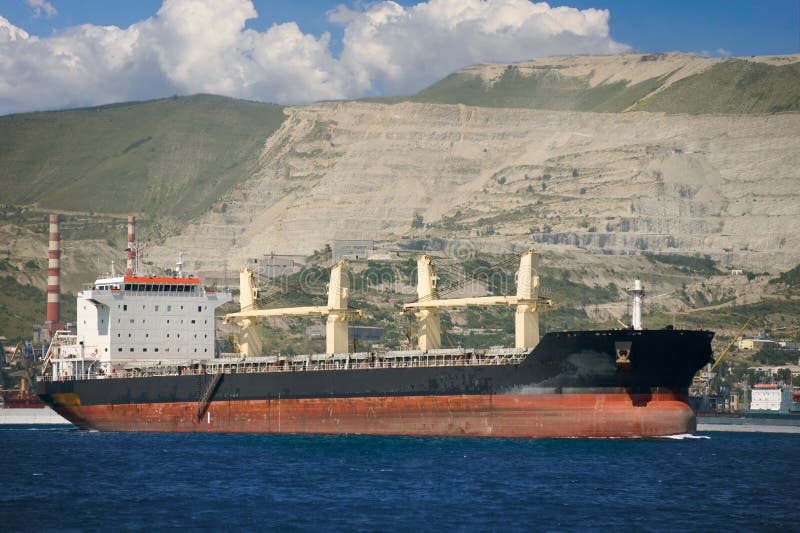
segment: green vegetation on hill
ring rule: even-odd
[[[637,104],[634,109],[642,111],[657,111],[671,113],[707,114],[711,113],[734,114],[748,114],[771,113],[787,111],[800,111],[800,62],[781,66],[777,66],[739,59],[730,59],[715,65],[709,69],[676,82],[662,91],[649,96]]]
[[[142,213],[157,218],[185,220],[203,213],[226,192],[251,175],[266,138],[278,128],[284,119],[283,107],[208,95],[198,95],[64,111],[20,114],[0,117],[0,181],[4,204],[37,204],[42,208],[115,214]]]
[[[46,313],[46,295],[44,291],[30,285],[19,284],[14,278],[6,276],[0,276],[0,335],[7,337],[11,342],[31,338],[33,325],[44,324]],[[63,293],[61,301],[61,314],[63,322],[74,322],[76,317],[76,301],[75,296]],[[14,267],[9,267],[6,261],[0,261],[5,267],[0,270],[8,270]]]
[[[800,286],[800,265],[799,265],[789,270],[781,273],[778,278],[770,280],[770,284],[778,283],[782,283],[787,285],[791,287]]]
[[[478,75],[462,72],[452,74],[408,99],[415,102],[458,104],[487,107],[533,108],[542,109],[605,112],[620,112],[628,110],[699,114],[752,114],[788,111],[800,111],[800,62],[781,66],[777,66],[740,59],[729,59],[699,73],[680,80],[658,92],[670,76],[668,74],[630,85],[620,81],[591,87],[589,83],[590,76],[576,77],[562,74],[559,67],[543,65],[532,74],[523,73],[515,65],[509,65],[498,80],[487,82]]]
[[[721,273],[716,266],[715,262],[707,256],[703,257],[697,257],[675,254],[655,254],[647,253],[643,255],[652,263],[661,263],[677,267],[680,272],[709,276]]]
[[[661,84],[662,78],[655,78],[628,86],[623,82],[590,87],[588,77],[582,78],[563,76],[556,70],[545,69],[532,75],[522,74],[517,67],[509,65],[499,79],[490,85],[485,83],[480,76],[460,73],[453,74],[418,93],[411,100],[417,102],[444,103],[491,107],[539,108],[545,109],[618,112],[627,108]]]

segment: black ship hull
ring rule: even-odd
[[[112,431],[201,431],[346,433],[430,435],[452,435],[588,437],[649,436],[692,432],[695,427],[695,415],[687,403],[687,389],[695,372],[711,360],[711,332],[670,330],[610,330],[604,331],[549,333],[523,361],[513,364],[471,364],[466,360],[433,367],[371,368],[184,375],[39,382],[38,394],[47,404],[79,427]]]

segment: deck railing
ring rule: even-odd
[[[462,350],[427,352],[410,352],[368,353],[303,356],[277,356],[246,358],[224,358],[199,361],[163,362],[156,364],[145,362],[116,364],[124,367],[112,373],[98,373],[93,366],[82,376],[60,376],[57,380],[104,379],[217,374],[236,374],[330,371],[391,369],[396,368],[422,368],[468,366],[513,365],[521,363],[527,356],[528,350],[512,349],[496,349],[479,352],[470,352]],[[54,379],[49,377],[41,379]]]

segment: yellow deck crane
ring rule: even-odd
[[[349,321],[358,318],[364,318],[361,310],[349,308],[349,284],[346,262],[342,261],[332,266],[330,281],[328,285],[328,298],[327,305],[269,309],[256,309],[256,303],[258,292],[254,280],[256,275],[247,267],[240,272],[240,311],[225,315],[225,323],[234,323],[243,329],[239,344],[243,356],[260,356],[262,347],[258,319],[268,317],[326,316],[326,353],[345,353],[349,351],[348,334]]]
[[[736,335],[731,341],[725,349],[715,361],[710,370],[712,373],[716,368],[722,361],[734,344],[744,332],[750,323],[754,318],[750,317]]]
[[[24,396],[34,385],[36,377],[36,369],[33,363],[33,359],[27,356],[24,349],[25,341],[20,341],[16,346],[11,356],[8,361],[9,364],[14,365],[18,364],[22,368],[18,371],[12,374],[19,377],[19,391],[20,397]]]
[[[439,309],[456,307],[504,305],[516,307],[515,320],[515,347],[531,349],[539,343],[539,313],[555,309],[554,303],[549,299],[539,297],[539,278],[535,271],[538,261],[538,254],[533,250],[529,250],[520,257],[520,265],[517,275],[517,294],[512,296],[494,296],[440,299],[436,288],[437,278],[434,273],[432,259],[425,254],[418,258],[418,280],[417,285],[418,301],[403,305],[404,312],[413,313],[418,320],[418,349],[423,350],[437,349],[441,347],[441,328],[439,314]]]

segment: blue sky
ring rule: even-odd
[[[707,51],[715,55],[719,48],[737,56],[800,53],[800,0],[597,0],[579,0],[567,2],[549,2],[553,6],[564,5],[583,9],[592,7],[609,10],[611,35],[615,40],[629,45],[636,51],[655,52],[679,51],[688,52]],[[35,19],[33,10],[25,0],[0,0],[0,14],[32,35],[46,36],[70,26],[83,24],[127,26],[155,14],[161,5],[161,0],[116,1],[112,0],[50,0],[59,13],[53,17],[41,16]],[[326,30],[332,34],[335,51],[340,51],[342,26],[328,22],[326,13],[340,4],[353,6],[353,2],[318,0],[288,1],[284,0],[253,0],[259,17],[248,22],[248,27],[265,30],[274,23],[295,21],[304,32],[319,35]],[[402,0],[396,3],[409,6],[418,2]]]
[[[575,0],[567,4],[547,4],[521,0],[436,0],[389,2],[303,0],[0,0],[0,113],[77,107],[186,94],[207,93],[285,104],[302,104],[316,101],[414,93],[462,67],[483,62],[515,62],[553,55],[680,51],[715,57],[800,53],[800,0],[657,1],[653,0]]]

